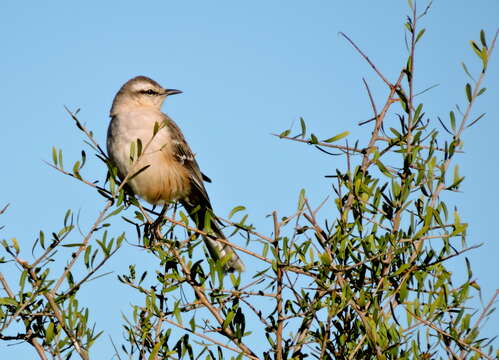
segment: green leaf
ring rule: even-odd
[[[195,320],[195,316],[193,316],[189,322],[191,331],[194,332],[195,332],[196,328]]]
[[[45,249],[45,237],[43,232],[41,230],[39,233],[39,238],[40,244],[43,249]]]
[[[454,132],[456,129],[456,120],[455,115],[453,111],[450,111],[449,115],[450,117],[450,122],[451,128]]]
[[[470,281],[470,286],[479,291],[481,291],[481,289],[479,285],[474,281],[472,281],[471,283]]]
[[[420,115],[423,108],[423,104],[419,104],[414,114],[414,120],[417,121],[419,120]]]
[[[386,176],[390,178],[392,178],[394,177],[390,172],[384,165],[383,163],[378,160],[375,162],[380,171]]]
[[[207,232],[207,233],[211,233],[212,229],[212,213],[208,210],[206,210],[204,219],[204,225],[203,230]],[[205,210],[202,209],[198,211],[205,211]]]
[[[142,153],[142,148],[143,148],[141,139],[139,137],[137,140],[137,156],[140,157]]]
[[[400,99],[400,104],[405,112],[407,113],[409,112],[408,101],[407,97],[406,96],[402,90],[398,89],[397,88],[396,92]],[[410,66],[409,64],[408,66]]]
[[[402,136],[395,128],[391,127],[389,130],[398,138],[400,138],[398,139],[402,138]]]
[[[55,167],[56,165],[57,167],[57,151],[55,147],[52,147],[52,159]]]
[[[409,56],[407,60],[406,68],[405,70],[407,74],[409,81],[412,77],[412,70],[413,70],[412,66],[412,62],[413,60],[411,56]],[[404,94],[404,98],[405,100],[405,96]],[[401,93],[403,92],[401,91],[400,91]]]
[[[480,58],[482,58],[482,54],[481,50],[478,46],[475,41],[471,40],[470,43],[473,50]]]
[[[135,142],[131,142],[130,144],[129,157],[132,162],[135,160]]]
[[[45,339],[46,343],[50,344],[52,341],[54,337],[54,323],[52,322],[51,321],[47,327],[45,335]]]
[[[61,149],[59,150],[58,159],[59,165],[62,170],[63,170],[63,160],[62,151]]]
[[[423,29],[419,31],[418,36],[417,34],[415,42],[417,43],[421,37],[422,37],[425,32],[425,31],[424,27]]]
[[[289,129],[287,130],[286,130],[279,134],[280,139],[281,138],[286,137],[290,134],[291,130]]]
[[[301,189],[299,196],[298,206],[298,210],[302,210],[304,206],[305,202],[305,189]]]
[[[105,217],[103,220],[104,221],[111,217],[112,217],[120,213],[125,207],[125,205],[121,205]]]
[[[301,137],[304,138],[306,134],[306,125],[304,120],[301,116],[300,118],[301,133]]]
[[[12,245],[16,251],[17,255],[20,251],[20,249],[19,244],[16,238],[13,238],[11,239]]]
[[[86,245],[83,243],[72,243],[70,244],[63,244],[62,247],[78,247]]]
[[[467,83],[465,88],[466,92],[466,95],[469,102],[471,103],[472,99],[472,89],[470,84],[468,83]]]
[[[473,277],[473,273],[471,267],[469,259],[466,256],[465,258],[466,266],[467,270],[468,280],[469,280]]]
[[[91,267],[90,266],[89,260],[91,252],[91,245],[90,245],[85,249],[84,258],[84,263],[87,268]]]
[[[267,257],[269,249],[269,245],[268,243],[264,243],[262,251],[262,255],[265,257]]]
[[[475,80],[469,71],[465,63],[463,61],[461,64],[463,68],[463,69],[468,77],[474,81],[475,81]]]
[[[22,293],[24,289],[25,284],[27,277],[28,271],[26,270],[24,270],[21,275],[19,283],[20,283],[20,292]]]
[[[246,210],[247,209],[243,206],[237,206],[233,208],[230,212],[228,216],[229,219],[232,218],[233,215],[240,211]]]
[[[78,161],[80,160],[76,161],[73,167],[73,174],[79,179],[81,179],[81,177],[79,173],[80,165],[80,161]]]
[[[157,359],[157,356],[162,345],[163,340],[159,340],[154,346],[148,358],[148,360],[153,360]]]
[[[483,94],[486,90],[486,88],[481,88],[478,93],[477,96],[479,96]]]
[[[116,248],[119,248],[120,247],[122,243],[125,238],[125,234],[123,231],[123,233],[119,235],[117,239]]]
[[[227,316],[222,325],[222,328],[225,329],[228,327],[235,315],[235,312],[230,310]]]
[[[186,226],[189,225],[189,219],[183,211],[182,210],[179,214],[182,221]]]
[[[71,219],[71,224],[72,222],[72,211],[69,209],[68,209],[65,214],[64,220],[64,224],[66,228],[67,227],[70,219]]]
[[[310,144],[318,144],[318,142],[319,142],[317,137],[313,134],[311,134],[310,141],[309,139]]]
[[[424,221],[424,227],[428,227],[431,226],[433,217],[433,210],[429,205],[426,209],[426,213]]]
[[[459,166],[456,164],[454,168],[454,183],[455,183],[460,179],[459,174]]]
[[[81,158],[81,168],[83,168],[86,162],[86,154],[84,150],[82,150],[81,153],[82,157]]]
[[[155,136],[159,130],[160,128],[160,126],[158,122],[155,122],[153,130],[153,136]]]
[[[480,115],[467,126],[467,127],[471,127],[472,126],[479,121],[482,117],[486,115],[486,113],[483,113]]]
[[[180,312],[180,306],[179,301],[176,301],[174,307],[173,313],[176,319],[179,324],[182,324],[182,318]]]
[[[330,143],[335,142],[349,135],[350,134],[348,130],[337,135],[323,141],[323,142]]]
[[[0,305],[10,305],[17,306],[18,304],[16,300],[11,298],[5,297],[4,298],[0,298]]]
[[[480,32],[480,40],[484,48],[486,49],[488,48],[487,44],[484,30],[482,29]]]

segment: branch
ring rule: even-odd
[[[477,353],[481,356],[489,360],[493,360],[493,358],[484,353],[479,349],[461,340],[454,337],[450,334],[441,329],[436,326],[431,322],[423,319],[419,317],[410,311],[409,311],[407,307],[406,306],[406,311],[419,321],[434,330],[441,335],[453,340],[453,341],[457,343],[461,346],[465,348],[467,348]]]
[[[211,342],[217,345],[232,351],[245,356],[250,359],[257,360],[259,360],[259,358],[253,355],[247,353],[238,349],[222,343],[201,333],[195,332],[188,328],[167,318],[164,318],[163,320],[183,330],[193,334],[201,338]]]
[[[345,38],[359,53],[368,63],[377,74],[389,88],[393,88],[394,87],[384,76],[377,68],[367,55],[365,55],[363,51],[344,33],[343,32],[339,32],[339,34]],[[397,87],[397,85],[394,86]]]

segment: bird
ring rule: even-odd
[[[107,150],[110,161],[117,169],[118,175],[136,195],[153,205],[165,205],[172,202],[179,202],[183,206],[198,228],[208,231],[208,236],[203,237],[210,255],[215,260],[228,258],[223,268],[224,272],[244,271],[245,265],[232,247],[215,239],[226,239],[213,212],[212,206],[203,181],[211,180],[201,172],[194,154],[177,124],[160,109],[168,96],[183,93],[179,90],[164,88],[157,82],[146,76],[137,76],[125,82],[115,96],[110,111],[110,121],[107,134]],[[138,148],[142,148],[142,155],[138,154]]]

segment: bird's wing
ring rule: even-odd
[[[226,239],[219,226],[217,217],[213,214],[211,204],[203,182],[210,180],[200,170],[194,155],[180,130],[173,120],[165,115],[165,122],[173,145],[172,149],[175,159],[180,163],[188,170],[191,189],[190,193],[185,199],[179,199],[182,204],[189,214],[193,219],[198,227],[204,229],[206,216],[210,213],[210,220],[211,234],[204,239],[208,250],[210,254],[215,260],[223,258],[230,255],[230,258],[224,266],[224,270],[228,272],[240,271],[244,271],[244,264],[239,257],[230,246],[215,240],[217,238]]]
[[[191,183],[191,193],[187,201],[191,203],[195,206],[200,205],[209,209],[211,209],[211,204],[206,190],[202,181],[208,179],[201,171],[193,153],[185,139],[181,131],[174,121],[165,114],[166,126],[169,132],[172,143],[172,149],[175,159],[180,163],[188,170],[190,183]]]

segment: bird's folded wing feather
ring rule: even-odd
[[[171,137],[173,154],[176,160],[182,164],[188,171],[189,175],[189,179],[192,187],[189,199],[184,199],[194,204],[192,205],[200,205],[209,209],[211,209],[211,204],[206,190],[202,181],[206,178],[201,172],[198,164],[192,151],[186,141],[182,133],[174,121],[165,115],[166,125]]]

